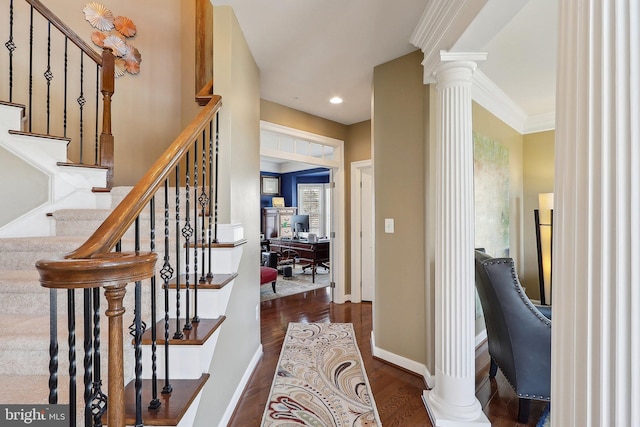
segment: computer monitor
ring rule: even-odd
[[[309,215],[293,215],[291,218],[292,229],[297,237],[297,232],[309,232]]]

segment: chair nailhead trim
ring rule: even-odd
[[[493,258],[493,259],[485,261],[481,264],[486,265],[509,264],[511,268],[511,274],[514,286],[520,297],[531,312],[535,314],[538,319],[542,321],[545,325],[550,326],[552,322],[547,318],[540,314],[539,310],[536,309],[523,291],[518,279],[517,275],[515,271],[513,259],[509,258]]]

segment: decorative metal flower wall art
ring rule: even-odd
[[[107,47],[111,49],[115,57],[115,73],[116,77],[120,77],[127,73],[134,74],[138,74],[140,70],[140,64],[142,60],[140,51],[127,41],[137,33],[136,25],[129,17],[119,16],[114,17],[113,13],[105,6],[96,2],[91,2],[86,4],[83,10],[86,19],[92,26],[98,30],[92,33],[91,39],[94,44],[100,47]]]

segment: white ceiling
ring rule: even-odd
[[[261,98],[345,124],[352,124],[371,118],[371,91],[373,67],[417,49],[409,41],[429,0],[274,0],[213,0],[214,5],[230,5],[234,10],[261,73]],[[533,116],[552,113],[555,107],[555,48],[557,13],[557,0],[487,0],[485,16],[456,48],[480,43],[484,46],[473,46],[488,53],[488,59],[478,67],[494,83],[528,116]],[[512,11],[514,2],[518,4],[515,16],[499,17],[506,1]],[[327,102],[335,95],[342,96],[344,103],[336,106]]]

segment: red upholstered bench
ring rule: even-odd
[[[274,293],[276,293],[276,284],[278,273],[277,269],[264,266],[260,266],[260,286],[267,283],[272,282],[272,288]]]

